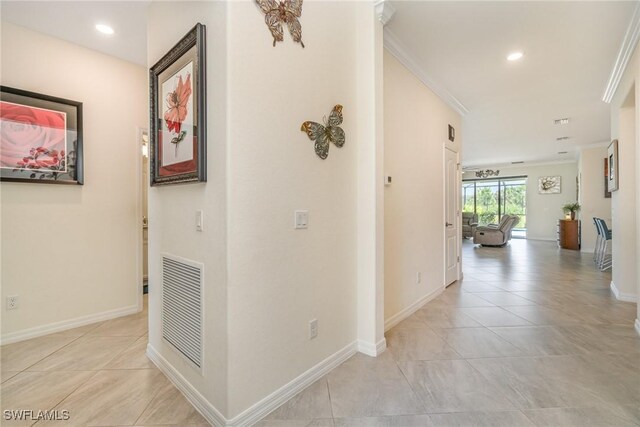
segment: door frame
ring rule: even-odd
[[[453,189],[454,193],[455,215],[455,220],[457,224],[458,235],[456,236],[457,244],[456,252],[457,262],[457,268],[456,281],[462,280],[462,221],[460,209],[461,203],[461,196],[462,174],[459,151],[445,144],[443,152],[443,173],[444,177],[443,184],[444,203],[443,204],[443,223],[446,222],[446,202],[447,192],[446,188],[447,172],[447,150],[455,154],[456,168],[456,182]],[[446,261],[447,248],[446,225],[443,229],[443,233],[442,237],[443,241],[443,289],[449,286],[446,282],[446,274],[447,270]]]

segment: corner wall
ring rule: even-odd
[[[392,184],[384,189],[385,221],[384,231],[385,245],[385,320],[393,322],[418,302],[424,302],[444,289],[445,250],[444,245],[444,207],[445,203],[444,184],[444,151],[447,146],[460,153],[461,143],[461,117],[420,81],[391,54],[385,50],[384,57],[384,174],[392,176]],[[448,123],[457,129],[457,134],[453,145],[448,139]],[[421,284],[416,283],[416,272],[422,272]]]
[[[141,310],[142,277],[141,266],[141,219],[140,204],[141,154],[136,127],[147,128],[147,74],[143,67],[2,21],[2,85],[83,102],[84,162],[85,184],[81,186],[2,182],[2,300],[1,309],[3,343],[24,339],[76,325]],[[6,312],[4,302],[7,295],[19,295],[20,308]]]

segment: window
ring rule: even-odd
[[[498,223],[503,214],[516,215],[521,218],[514,230],[514,236],[525,237],[526,233],[526,189],[527,177],[513,177],[515,178],[472,180],[465,180],[462,185],[463,211],[477,213],[479,225],[485,225],[493,223]]]

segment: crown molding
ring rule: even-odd
[[[573,164],[577,164],[579,160],[575,159],[562,159],[564,160],[548,161],[539,161],[527,162],[520,164],[514,164],[516,165],[510,163],[506,164],[486,164],[482,165],[462,166],[463,173],[470,172],[474,172],[479,170],[490,169],[501,169],[499,170],[508,169],[523,168],[532,167],[552,165]]]
[[[384,26],[391,20],[394,15],[396,11],[395,7],[387,0],[378,0],[375,4],[375,11],[377,16],[379,20]]]
[[[640,37],[640,2],[636,2],[636,6],[619,51],[604,92],[602,100],[607,103],[611,102],[617,90],[623,75],[629,63]]]
[[[418,64],[413,58],[413,56],[393,32],[386,28],[384,30],[384,47],[400,62],[424,84],[437,95],[447,104],[462,116],[464,116],[470,111],[445,88],[441,85],[435,82]]]

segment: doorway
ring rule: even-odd
[[[149,177],[149,137],[147,129],[140,129],[138,141],[139,141],[142,152],[141,179],[141,195],[142,199],[141,203],[142,207],[141,230],[142,236],[142,263],[143,281],[142,285],[144,294],[148,294],[148,199]]]
[[[458,207],[459,199],[458,155],[459,154],[447,148],[445,150],[445,287],[459,279],[459,265],[460,261],[459,250],[459,241],[461,238],[459,219],[459,211]]]

